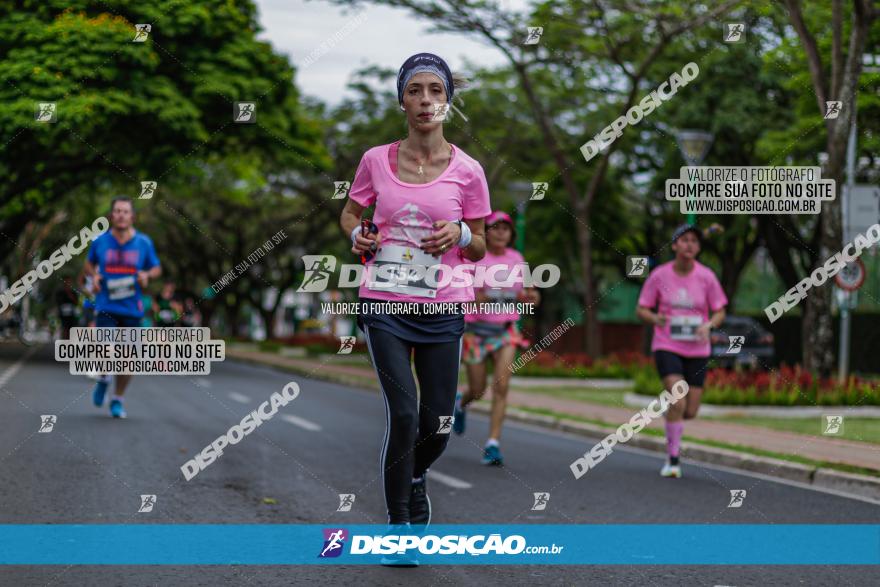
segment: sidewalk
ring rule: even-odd
[[[685,435],[694,439],[719,442],[770,452],[797,456],[815,461],[836,463],[869,469],[880,469],[880,446],[829,438],[818,435],[812,436],[730,423],[696,419],[685,423]],[[334,365],[328,358],[323,361],[286,357],[277,354],[231,348],[227,349],[227,357],[288,369],[306,376],[379,390],[374,370],[368,366]],[[613,427],[628,421],[637,410],[600,405],[524,391],[514,388],[509,391],[509,405],[513,407],[549,410],[560,414],[604,422]],[[649,428],[663,430],[663,420],[654,420]]]
[[[871,469],[880,469],[880,447],[867,443],[853,442],[819,436],[812,436],[730,423],[702,420],[698,419],[685,422],[685,435],[693,438],[749,447],[765,451],[794,455],[813,460],[840,463]],[[529,408],[539,408],[592,420],[601,420],[613,425],[625,423],[639,410],[593,404],[546,395],[510,390],[508,398],[510,405]],[[649,427],[662,430],[665,422],[661,419],[652,421]],[[817,431],[820,425],[817,417]]]

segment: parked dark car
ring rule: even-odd
[[[727,316],[719,329],[713,330],[710,336],[712,358],[717,366],[731,368],[739,364],[744,364],[759,368],[766,368],[774,365],[775,357],[773,335],[766,330],[758,321],[750,317],[740,316]],[[731,337],[743,337],[738,340],[732,340]]]

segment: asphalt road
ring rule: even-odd
[[[0,524],[210,523],[381,524],[385,519],[379,483],[378,454],[384,431],[383,403],[375,393],[233,362],[215,363],[209,377],[135,377],[125,404],[130,418],[116,421],[90,403],[93,382],[54,362],[49,345],[33,349],[0,344]],[[570,473],[568,464],[594,443],[581,438],[511,423],[504,429],[505,468],[482,467],[478,461],[487,430],[487,419],[471,414],[467,435],[452,438],[445,455],[434,465],[429,483],[435,523],[681,524],[778,523],[823,524],[880,523],[880,505],[686,461],[682,480],[660,479],[660,456],[624,447],[578,481]],[[0,585],[338,585],[342,584],[619,585],[880,585],[880,568],[847,566],[438,566],[407,569],[355,566],[78,566],[0,567]],[[301,395],[188,483],[179,466],[291,380],[299,383]],[[137,513],[141,494],[157,494],[157,505],[151,514]],[[339,493],[354,493],[357,499],[351,512],[336,512]],[[747,499],[741,508],[727,508],[731,489],[747,489]],[[551,492],[546,511],[531,511],[534,491]],[[52,433],[38,434],[41,413],[58,416]]]

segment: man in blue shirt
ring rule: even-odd
[[[113,200],[111,207],[111,229],[92,242],[85,265],[85,273],[92,278],[95,295],[96,327],[139,327],[144,313],[141,293],[151,280],[161,276],[161,266],[150,237],[136,231],[133,226],[134,210],[132,200],[121,197]],[[122,402],[125,390],[131,379],[132,375],[117,375],[115,393],[110,402],[110,412],[113,417],[122,418],[127,417]],[[103,405],[110,377],[104,374],[97,383],[93,393],[93,403],[99,407]]]

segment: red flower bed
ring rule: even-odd
[[[740,371],[721,369],[712,369],[707,372],[706,387],[727,388],[744,390],[751,389],[758,391],[787,391],[794,388],[803,390],[814,389],[819,392],[830,391],[839,387],[833,379],[815,377],[809,372],[802,369],[800,365],[792,367],[784,364],[775,371]],[[853,375],[850,379],[852,385],[858,387],[867,382]]]

